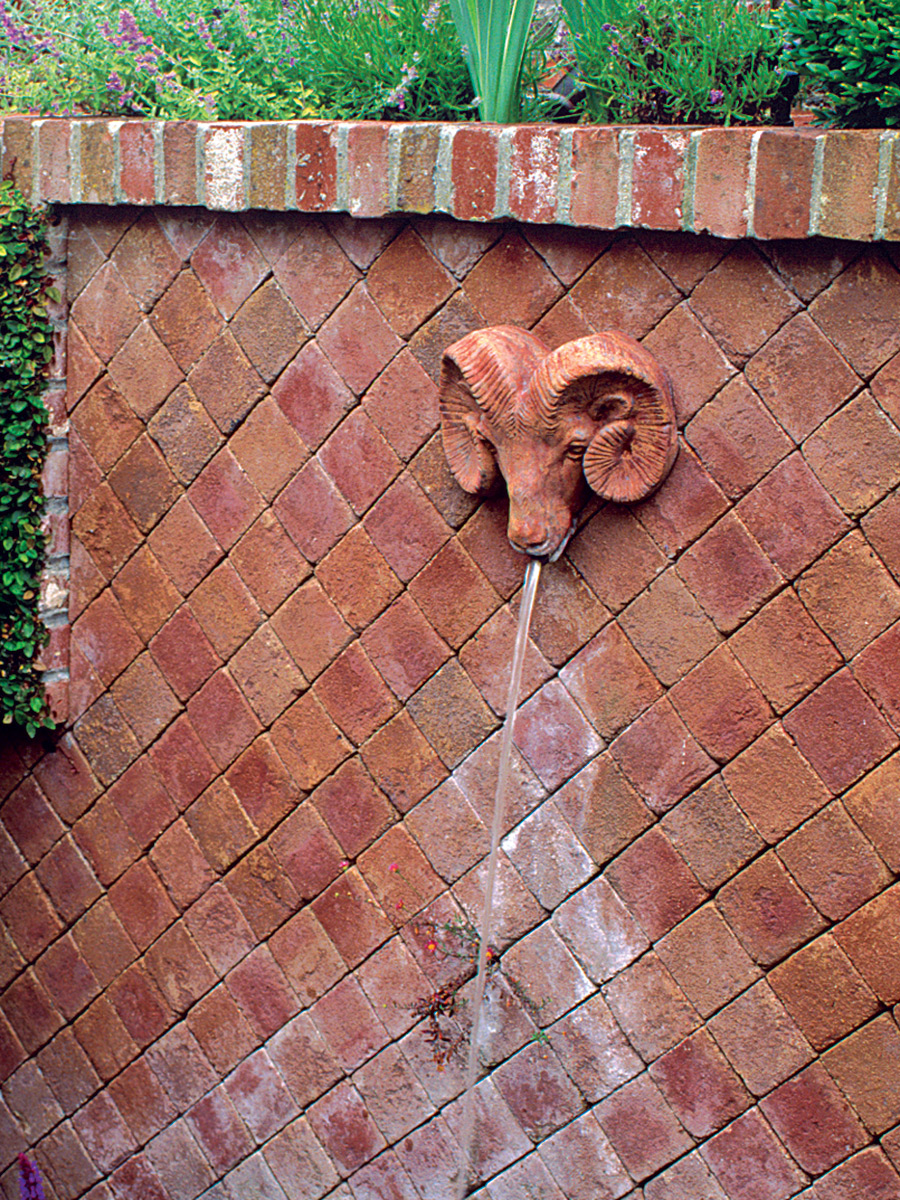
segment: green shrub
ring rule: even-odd
[[[217,4],[209,0],[137,0],[129,7],[122,7],[114,0],[75,0],[65,6],[47,6],[39,0],[14,0],[8,10],[0,0],[0,58],[10,65],[2,89],[5,108],[21,107],[24,101],[47,114],[81,113],[186,119],[280,119],[318,116],[319,112],[290,52],[290,31],[280,5],[259,0],[251,10],[239,0]]]
[[[333,117],[347,119],[460,120],[474,116],[474,95],[457,33],[443,0],[291,0],[287,9],[290,52],[324,112]]]
[[[772,16],[785,44],[785,63],[800,74],[808,89],[807,102],[817,117],[817,123],[847,128],[862,128],[900,125],[900,4],[895,0],[802,0],[801,4],[789,0]]]
[[[46,252],[44,217],[30,209],[8,181],[0,184],[0,444],[3,453],[0,474],[0,715],[4,724],[22,724],[31,737],[40,726],[53,726],[46,712],[41,676],[33,663],[47,635],[38,616],[40,577],[46,551],[41,526],[43,504],[41,474],[46,450],[46,412],[41,397],[45,367],[51,355],[51,328],[46,312],[46,299],[60,299],[50,286],[43,264]]]
[[[586,90],[586,107],[590,119],[598,122],[684,124],[767,122],[777,98],[782,77],[778,62],[781,45],[777,32],[770,27],[768,11],[736,0],[646,0],[563,0],[563,10],[572,35],[574,52]]]

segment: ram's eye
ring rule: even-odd
[[[587,443],[583,441],[572,441],[567,445],[565,453],[567,458],[581,460],[586,450]]]

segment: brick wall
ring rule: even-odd
[[[638,335],[673,375],[683,435],[680,457],[660,493],[630,510],[590,507],[563,560],[544,571],[529,653],[509,825],[500,869],[499,972],[492,976],[487,1075],[480,1087],[479,1199],[830,1200],[900,1196],[900,969],[895,949],[900,928],[900,551],[900,259],[896,248],[841,241],[733,242],[687,234],[454,222],[441,216],[355,221],[346,216],[72,207],[68,240],[71,638],[68,728],[53,744],[6,739],[0,752],[3,946],[0,1035],[2,1188],[14,1198],[14,1153],[30,1148],[59,1200],[417,1200],[448,1200],[460,1118],[461,1064],[432,1043],[421,1001],[467,971],[467,943],[443,926],[478,914],[506,672],[524,561],[506,547],[504,502],[477,504],[450,480],[436,433],[436,376],[443,347],[470,329],[506,321],[533,328],[551,345],[602,328]],[[471,1012],[461,1003],[441,1025],[461,1040]]]

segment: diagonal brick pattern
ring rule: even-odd
[[[895,952],[900,931],[900,562],[898,558],[900,275],[888,251],[807,242],[801,265],[787,243],[730,243],[677,234],[611,234],[520,226],[455,227],[441,218],[354,222],[345,217],[122,209],[72,213],[70,236],[69,411],[72,435],[70,728],[52,745],[5,742],[1,753],[0,1185],[15,1197],[15,1153],[33,1151],[55,1199],[447,1200],[459,1146],[462,1047],[472,1014],[470,923],[479,913],[508,660],[523,564],[506,546],[504,502],[474,503],[449,478],[437,433],[436,380],[443,346],[485,323],[525,323],[553,344],[611,324],[641,337],[674,376],[683,450],[662,492],[628,512],[589,505],[564,560],[545,572],[530,647],[498,886],[497,971],[491,978],[473,1157],[483,1200],[538,1196],[568,1200],[776,1200],[900,1195],[900,976]]]

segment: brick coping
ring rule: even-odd
[[[189,205],[227,211],[253,209],[342,212],[364,219],[396,213],[445,214],[464,221],[513,220],[604,229],[628,227],[767,239],[821,236],[854,240],[900,240],[900,131],[801,128],[689,128],[302,121],[298,122],[164,122],[99,118],[59,119],[18,116],[0,119],[3,176],[11,176],[31,200],[71,204]]]

